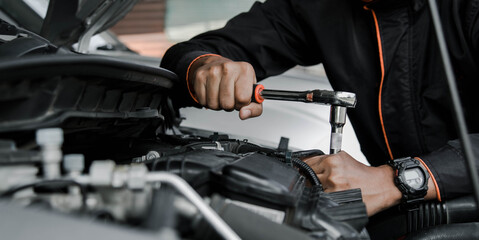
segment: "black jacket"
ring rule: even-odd
[[[361,149],[371,164],[375,166],[383,164],[389,159],[407,156],[420,157],[430,169],[438,185],[442,198],[452,198],[472,191],[454,126],[448,89],[426,0],[383,0],[368,4],[358,0],[270,0],[263,3],[256,3],[249,12],[241,14],[229,21],[224,28],[202,34],[189,41],[175,45],[164,56],[162,66],[175,72],[184,80],[187,67],[194,58],[205,53],[216,53],[234,60],[246,61],[252,64],[259,79],[279,74],[296,65],[311,65],[322,63],[334,89],[357,93],[358,105],[348,113],[361,145]],[[479,53],[479,0],[438,0],[440,12],[469,128],[476,156],[479,156],[479,132],[479,114],[476,98],[479,75],[478,69]],[[183,84],[180,89],[181,105],[194,105]]]

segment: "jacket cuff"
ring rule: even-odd
[[[186,79],[187,71],[192,61],[202,55],[211,54],[210,52],[202,51],[191,51],[185,54],[180,51],[182,46],[178,45],[179,46],[175,46],[169,49],[165,55],[162,61],[160,66],[176,73],[179,80],[179,84],[174,88],[172,92],[172,96],[177,107],[192,106],[201,108],[202,106],[195,102],[191,96],[188,89],[188,85]]]
[[[198,56],[191,61],[186,71],[186,75],[185,79],[186,83],[186,86],[191,97],[195,102],[199,104],[199,102],[196,98],[194,89],[191,86],[191,84],[189,80],[190,69],[193,64],[198,60],[201,58],[209,56],[220,56],[217,54],[208,53]]]
[[[449,199],[470,193],[471,192],[470,185],[467,178],[467,173],[465,176],[465,167],[462,154],[459,150],[450,145],[445,145],[445,146],[427,155],[421,157],[421,158],[429,170],[437,185],[438,196],[442,199]]]
[[[203,55],[214,54],[209,52],[203,51],[193,51],[186,54],[182,57],[181,57],[176,66],[175,72],[177,73],[180,80],[185,87],[186,85],[186,81],[184,81],[186,78],[187,72],[189,68],[193,61],[197,60],[201,56]]]

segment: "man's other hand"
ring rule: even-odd
[[[361,188],[363,200],[366,206],[368,215],[371,216],[379,212],[399,203],[402,197],[401,193],[395,185],[393,180],[394,176],[393,169],[387,165],[383,165],[378,167],[373,167],[367,166],[359,162],[343,151],[337,154],[317,156],[303,160],[313,168],[322,184],[325,192],[332,192],[357,188]]]
[[[189,86],[198,100],[199,104],[213,110],[224,110],[228,111],[239,110],[239,117],[243,120],[261,115],[263,109],[261,104],[251,103],[253,85],[256,81],[255,73],[253,67],[248,62],[235,62],[229,59],[219,56],[206,56],[199,59],[193,63],[189,72]]]

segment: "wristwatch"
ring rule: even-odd
[[[390,165],[395,171],[394,182],[397,187],[402,193],[402,197],[401,201],[403,206],[410,206],[423,201],[428,189],[428,181],[430,176],[427,171],[421,163],[417,160],[413,158],[409,157],[405,157],[388,161],[388,165]]]

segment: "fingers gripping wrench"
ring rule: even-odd
[[[253,89],[252,102],[261,103],[266,99],[277,100],[292,101],[330,105],[331,106],[330,117],[331,130],[330,143],[330,154],[334,154],[340,151],[342,142],[343,128],[346,122],[346,112],[347,108],[354,108],[356,104],[356,96],[354,93],[338,91],[320,90],[296,91],[270,90],[266,89],[260,84],[254,84]]]

